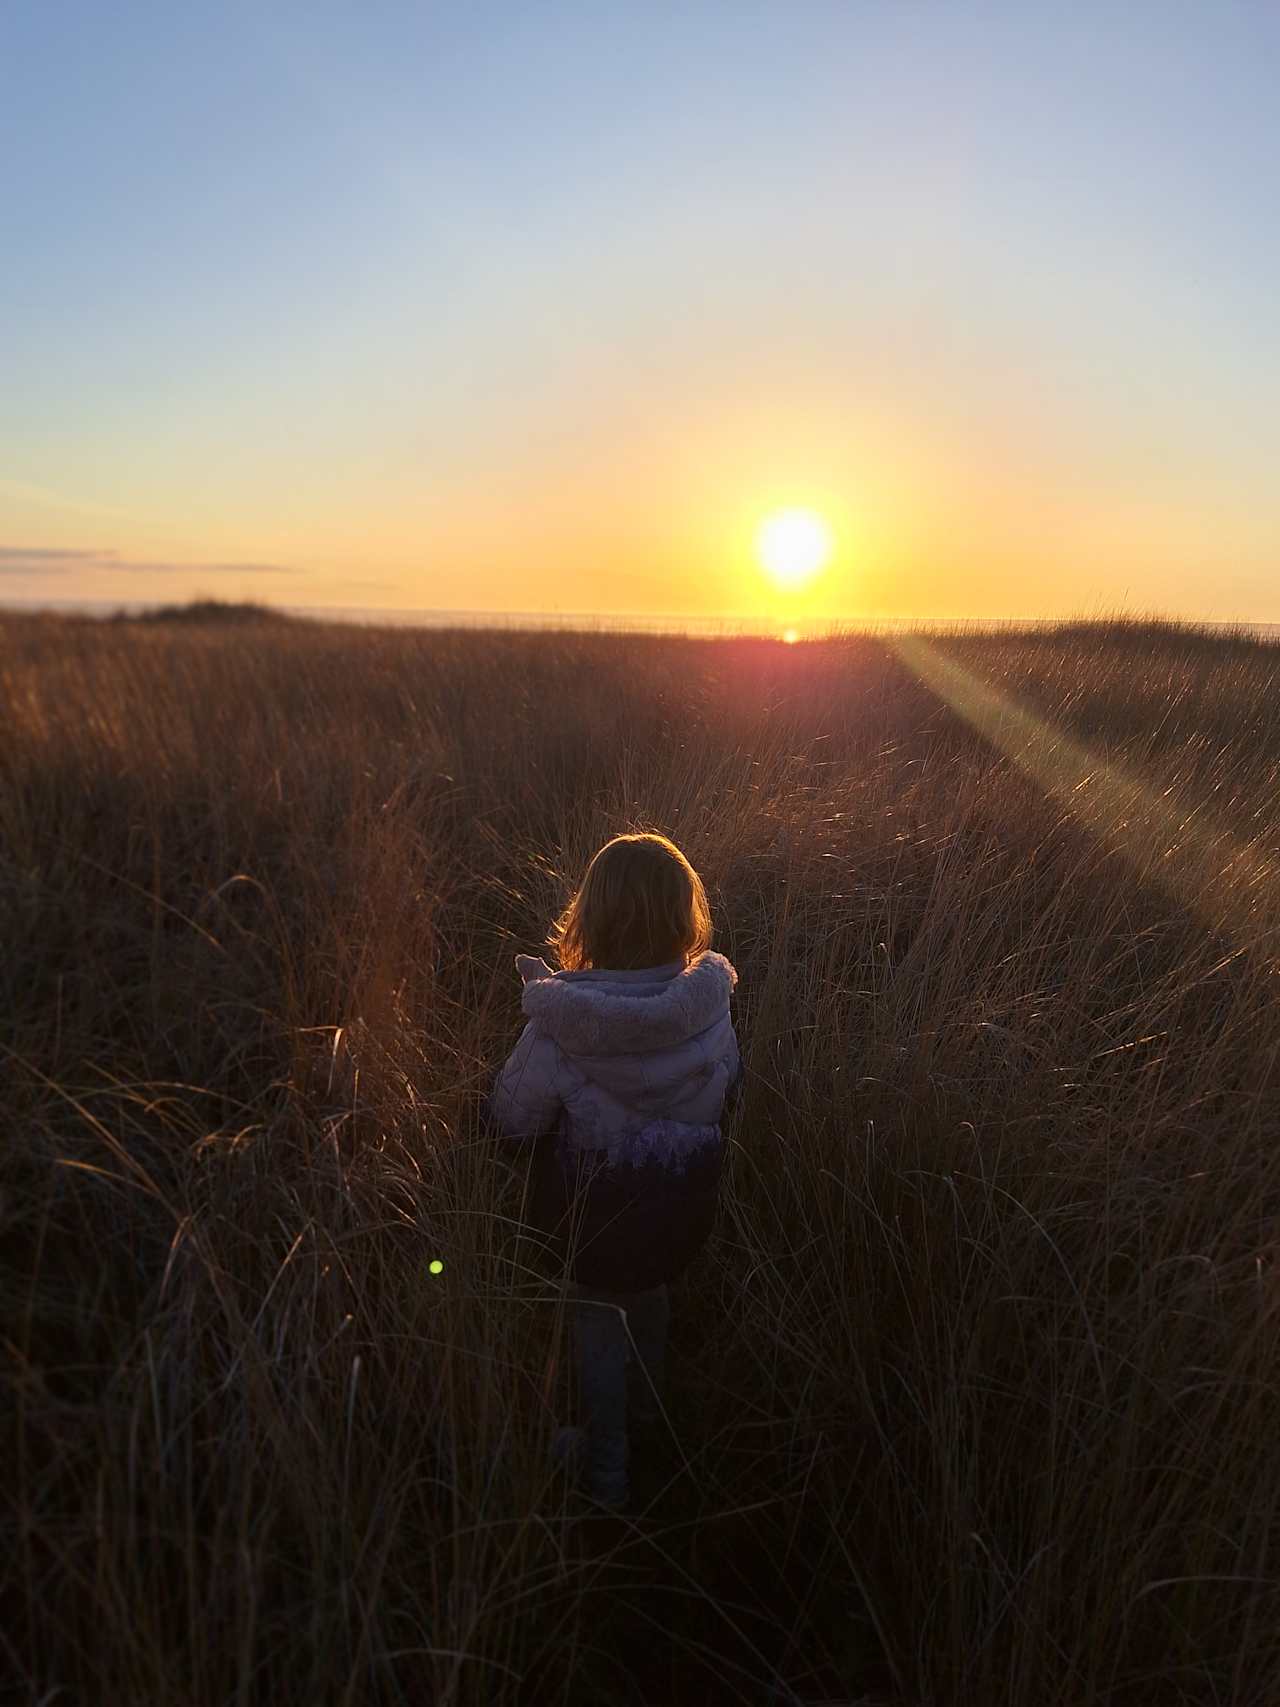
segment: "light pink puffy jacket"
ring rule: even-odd
[[[495,1083],[488,1108],[497,1125],[511,1138],[548,1138],[534,1174],[534,1221],[549,1236],[561,1237],[571,1208],[580,1222],[572,1262],[575,1279],[619,1291],[639,1290],[677,1276],[705,1239],[713,1218],[721,1166],[720,1121],[727,1093],[740,1074],[739,1052],[729,1010],[737,973],[724,956],[708,951],[687,967],[682,962],[636,971],[553,972],[540,959],[518,956],[527,1026]]]

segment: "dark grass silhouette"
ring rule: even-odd
[[[108,620],[129,623],[205,625],[237,625],[247,623],[293,623],[303,620],[274,606],[252,601],[239,602],[202,598],[179,604],[168,604],[144,609],[136,612],[118,611]]]
[[[1084,815],[958,715],[887,638],[816,642],[368,631],[303,624],[76,624],[0,622],[0,1012],[6,1134],[0,1202],[6,1384],[0,1643],[26,1698],[147,1703],[838,1701],[1057,1703],[1272,1702],[1278,1691],[1275,1235],[1280,1129],[1274,918],[1280,656],[1273,647],[1152,624],[943,638],[935,653],[1070,738],[1061,764],[1121,765],[1144,785],[1112,823]],[[477,1102],[519,1026],[513,952],[533,948],[593,847],[628,824],[671,832],[709,880],[721,946],[741,970],[738,1019],[748,1071],[717,1236],[675,1296],[669,1401],[675,1433],[641,1478],[648,1503],[626,1519],[586,1518],[545,1462],[567,1379],[554,1289],[519,1223],[524,1167],[482,1133]],[[1257,890],[1204,880],[1204,825]],[[1195,803],[1184,832],[1167,833],[1170,801]]]

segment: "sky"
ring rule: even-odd
[[[0,12],[0,601],[254,599],[296,606],[682,614],[744,618],[1035,617],[1129,609],[1220,620],[1280,621],[1280,8],[1268,0],[601,0],[271,1],[11,0]],[[795,505],[825,517],[836,545],[827,568],[799,590],[771,583],[752,546],[763,518]]]

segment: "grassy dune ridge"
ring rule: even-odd
[[[1280,1185],[1276,919],[1280,919],[1280,647],[1158,625],[805,642],[386,631],[292,624],[102,624],[0,618],[0,1057],[5,1115],[0,1233],[6,1398],[0,1637],[7,1666],[32,1701],[259,1702],[997,1701],[1014,1704],[1274,1702],[1280,1692],[1275,1231]],[[673,1326],[668,1467],[644,1519],[585,1521],[544,1463],[567,1378],[555,1286],[520,1222],[525,1160],[481,1131],[478,1101],[520,1024],[512,954],[535,948],[591,850],[627,825],[673,834],[707,878],[721,947],[740,969],[737,1017],[748,1070],[716,1238],[678,1289]]]

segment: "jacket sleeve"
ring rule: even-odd
[[[489,1118],[503,1136],[518,1139],[530,1139],[549,1132],[556,1125],[562,1106],[557,1045],[530,1020],[497,1078],[487,1105]]]

